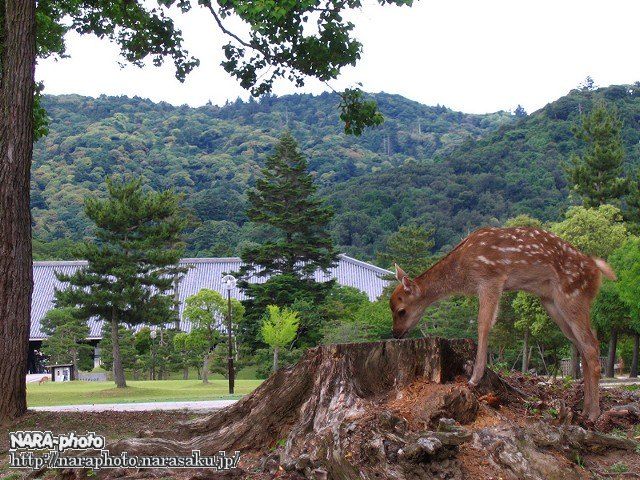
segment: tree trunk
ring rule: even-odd
[[[629,377],[634,378],[638,378],[638,365],[640,345],[640,333],[634,333],[634,341],[632,361],[630,371]]]
[[[111,335],[113,355],[113,364],[112,369],[115,383],[117,388],[126,388],[126,382],[125,375],[122,363],[119,341],[118,328],[118,323],[116,319],[112,317],[111,322]]]
[[[0,65],[2,69],[0,86],[0,421],[16,418],[26,412],[26,380],[30,324],[31,297],[33,286],[32,269],[30,199],[30,171],[34,136],[33,113],[34,79],[36,54],[35,37],[35,0],[7,0],[2,3],[4,24],[0,26]]]
[[[605,371],[605,376],[611,378],[615,378],[615,365],[617,345],[617,341],[618,333],[616,330],[612,330],[610,334],[608,356],[607,363]]]
[[[523,343],[522,358],[522,365],[521,367],[522,373],[527,373],[529,368],[529,328],[525,328]]]
[[[275,373],[278,369],[278,357],[279,349],[278,347],[274,347],[273,362],[273,370]]]
[[[201,376],[204,384],[209,384],[208,377],[210,366],[211,353],[209,352],[204,355],[204,357]]]
[[[188,366],[184,366],[183,369],[183,378],[184,380],[188,380],[189,376],[189,368]]]
[[[78,364],[78,353],[77,349],[73,349],[71,352],[72,356],[72,366],[73,372],[72,374],[74,379],[77,380],[79,371]]]
[[[571,369],[570,373],[573,379],[577,379],[581,378],[580,359],[580,355],[575,345],[571,344]]]

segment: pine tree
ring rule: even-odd
[[[586,207],[597,207],[604,204],[618,201],[627,191],[627,182],[623,175],[623,166],[624,150],[621,137],[622,124],[616,112],[608,109],[604,102],[597,102],[590,113],[582,117],[582,121],[579,127],[574,128],[574,134],[577,139],[586,143],[586,149],[582,157],[572,154],[571,163],[567,170],[576,192],[581,196]]]
[[[82,318],[98,317],[109,324],[112,348],[114,380],[118,388],[124,388],[126,384],[120,351],[118,331],[121,324],[134,325],[143,323],[152,324],[164,324],[175,321],[174,297],[169,292],[176,276],[184,272],[177,264],[182,252],[180,236],[185,224],[177,195],[170,191],[161,192],[145,191],[142,187],[140,180],[120,181],[107,179],[108,198],[104,200],[92,198],[86,199],[86,215],[96,224],[96,242],[86,242],[79,253],[88,261],[88,266],[71,275],[57,275],[60,281],[70,283],[66,290],[56,292],[56,302],[60,305],[77,307]]]
[[[42,320],[41,324],[43,332],[47,334],[47,338],[43,343],[42,350],[43,354],[47,356],[50,364],[72,363],[74,371],[74,378],[77,378],[79,368],[78,366],[81,353],[88,353],[92,351],[92,347],[88,344],[82,342],[89,336],[89,328],[85,319],[80,316],[76,308],[72,307],[64,307],[49,310]]]
[[[316,282],[313,277],[315,270],[327,271],[336,261],[337,256],[334,250],[328,226],[333,214],[332,210],[315,197],[316,188],[312,177],[307,171],[307,162],[290,133],[285,133],[277,145],[274,154],[268,157],[260,179],[256,183],[255,189],[247,194],[250,204],[247,214],[251,221],[268,226],[273,232],[272,238],[262,244],[248,247],[241,254],[244,265],[240,272],[241,276],[240,286],[248,297],[245,302],[246,312],[240,327],[241,340],[248,343],[252,349],[261,344],[260,333],[261,318],[268,305],[289,306],[297,299],[303,297],[317,304],[321,302],[333,285],[334,281]],[[303,345],[310,333],[305,325],[301,325],[298,339]],[[247,280],[251,275],[271,277],[266,282],[250,284]]]
[[[583,82],[578,85],[578,88],[583,91],[592,91],[596,89],[595,81],[594,80],[591,76],[587,76]]]
[[[428,229],[414,224],[402,226],[387,239],[385,251],[378,254],[378,261],[387,268],[393,268],[394,263],[398,264],[408,273],[410,277],[414,277],[422,273],[435,263],[436,259],[432,253],[435,243],[432,237],[435,229]]]
[[[617,112],[609,109],[603,101],[597,101],[590,113],[582,117],[581,125],[574,129],[574,134],[577,139],[586,143],[587,147],[582,157],[574,154],[571,158],[571,165],[566,169],[574,186],[574,190],[582,197],[584,206],[588,208],[598,208],[609,203],[619,203],[620,199],[629,191],[629,183],[623,176],[623,169],[622,165],[625,153],[621,137],[622,123],[618,117]],[[572,369],[577,377],[579,373],[576,347],[572,343]],[[616,345],[616,336],[612,335],[612,342],[610,342],[610,356],[615,355]],[[593,84],[591,77],[587,77],[584,90],[593,90]]]
[[[118,351],[121,365],[123,369],[135,369],[138,354],[135,343],[136,339],[133,330],[128,328],[123,325],[118,325]],[[114,359],[113,354],[114,350],[113,345],[113,338],[111,330],[111,326],[109,322],[104,322],[102,330],[102,340],[98,343],[101,353],[101,363],[103,368],[113,371],[114,363]]]

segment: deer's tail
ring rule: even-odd
[[[594,262],[595,260],[596,265],[603,275],[610,280],[615,281],[617,280],[617,276],[611,266],[604,260],[600,258],[594,258]]]

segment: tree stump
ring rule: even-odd
[[[223,450],[229,454],[237,450],[241,452],[240,470],[216,474],[211,472],[171,472],[171,478],[227,478],[348,479],[517,478],[539,479],[556,478],[580,478],[573,462],[564,456],[568,449],[592,450],[595,444],[598,448],[636,449],[636,443],[590,432],[568,424],[557,426],[528,422],[500,414],[501,405],[522,405],[524,395],[488,369],[477,388],[470,390],[467,384],[475,356],[475,344],[469,340],[453,340],[430,338],[321,346],[308,350],[295,366],[277,371],[252,393],[231,406],[185,423],[179,429],[139,433],[139,437],[120,441],[108,448],[115,454],[125,452],[131,455],[191,455],[193,450],[199,450],[203,456],[212,456]],[[99,475],[108,478],[166,476],[168,471],[117,471],[100,471]],[[67,478],[84,478],[79,471],[66,471]]]
[[[176,454],[187,455],[193,450],[200,450],[202,455],[213,455],[220,451],[253,451],[284,443],[285,447],[280,459],[280,464],[287,465],[308,457],[312,465],[328,471],[331,478],[355,478],[357,467],[346,462],[343,442],[360,432],[354,426],[360,421],[371,421],[370,429],[372,437],[383,442],[383,435],[376,433],[381,402],[395,397],[398,391],[421,378],[431,384],[441,384],[469,374],[475,354],[475,344],[469,340],[453,340],[432,337],[428,338],[319,346],[307,351],[295,366],[277,371],[252,393],[231,406],[185,424],[179,431],[140,432],[140,437],[121,441],[110,448],[115,453],[125,451],[131,454],[160,455]]]

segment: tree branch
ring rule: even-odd
[[[217,24],[223,33],[233,38],[237,41],[242,45],[246,47],[254,49],[260,51],[264,56],[264,53],[255,46],[247,42],[226,28],[222,22],[219,16],[210,2],[206,2],[206,6],[209,10],[213,16]]]

